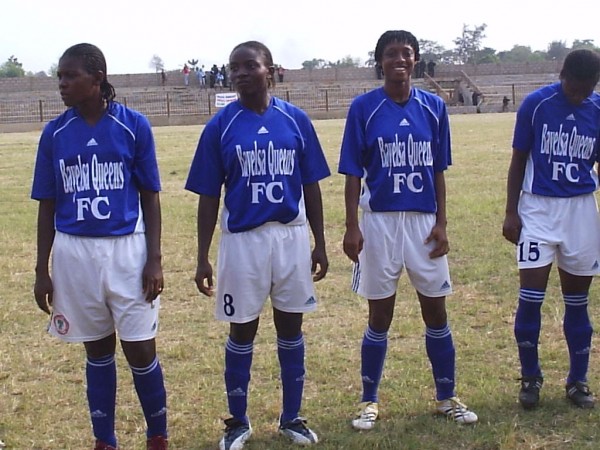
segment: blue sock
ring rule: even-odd
[[[447,323],[444,327],[438,329],[426,327],[426,333],[425,337],[426,351],[431,364],[436,390],[436,400],[444,400],[455,396],[455,349],[450,328]]]
[[[589,317],[587,308],[588,302],[588,293],[583,294],[569,295],[564,295],[565,309],[563,328],[569,351],[570,359],[570,369],[567,380],[567,385],[576,381],[586,381],[589,361],[589,357],[593,330]]]
[[[378,390],[383,371],[384,364],[386,356],[388,340],[388,331],[376,332],[369,325],[364,334],[361,349],[361,373],[363,388],[362,402],[378,402]]]
[[[538,350],[539,337],[541,326],[541,307],[543,303],[545,295],[545,291],[521,288],[519,291],[519,300],[515,318],[514,333],[517,344],[521,366],[521,375],[525,377],[538,376],[542,376],[542,372],[539,365]]]
[[[297,418],[301,407],[304,386],[305,368],[304,362],[305,348],[304,340],[302,333],[298,337],[288,340],[281,338],[277,339],[278,354],[281,370],[281,377],[283,397],[283,408],[281,418],[281,424]]]
[[[147,425],[147,437],[159,436],[163,436],[167,437],[167,414],[166,391],[161,367],[157,356],[154,360],[148,367],[140,368],[130,367],[132,372],[134,384],[140,401]]]
[[[97,359],[87,358],[86,367],[87,396],[94,436],[98,440],[102,441],[114,447],[118,446],[115,431],[115,409],[117,381],[115,355],[111,354]]]
[[[229,410],[233,417],[245,423],[250,423],[246,414],[247,410],[247,403],[248,387],[250,380],[250,372],[253,354],[253,343],[245,344],[236,344],[230,337],[226,343],[225,354],[225,374],[224,374]]]

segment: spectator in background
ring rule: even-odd
[[[166,74],[164,70],[165,69],[161,69],[161,85],[164,86],[166,85]]]
[[[424,78],[424,76],[426,69],[426,63],[424,59],[420,59],[417,63],[415,67],[416,74],[416,78]]]
[[[184,68],[183,66],[182,72],[184,76],[184,85],[187,86],[189,85],[189,80],[190,68],[186,65],[188,64],[184,64]]]
[[[502,112],[507,112],[508,110],[508,106],[510,102],[510,99],[506,96],[504,96],[502,102]]]
[[[222,83],[223,87],[227,87],[228,83],[228,78],[227,69],[225,65],[226,64],[223,64],[220,70],[223,77]]]
[[[284,80],[284,75],[285,69],[280,65],[279,65],[277,70],[278,78],[279,82],[283,82]]]
[[[427,63],[427,72],[429,76],[433,78],[435,73],[435,68],[436,64],[435,61],[431,60]]]

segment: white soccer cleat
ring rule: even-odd
[[[375,427],[375,422],[378,417],[378,404],[374,402],[362,402],[359,406],[359,411],[355,419],[352,420],[352,428],[359,430],[370,430]]]
[[[478,416],[473,412],[456,397],[451,397],[451,398],[437,402],[436,413],[446,416],[449,419],[461,424],[470,424],[478,422]]]

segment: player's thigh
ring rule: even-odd
[[[217,319],[228,322],[241,323],[249,322],[259,317],[271,287],[271,251],[269,226],[262,226],[256,229],[245,232],[237,233],[223,232],[220,239],[217,267],[215,313]]]
[[[274,224],[271,228],[272,236],[272,286],[270,294],[273,307],[280,311],[291,313],[304,313],[314,311],[317,305],[317,301],[311,271],[311,255],[310,240],[307,225],[289,226],[281,224]]]
[[[562,227],[558,208],[559,204],[550,198],[523,193],[519,202],[519,214],[522,224],[521,234],[516,249],[516,258],[519,269],[531,269],[545,267],[553,263],[560,243],[563,237]]]
[[[403,213],[396,212],[392,213],[380,213],[364,212],[360,222],[360,226],[364,241],[363,248],[359,255],[359,263],[354,267],[353,280],[354,290],[360,295],[368,299],[381,299],[388,298],[395,294],[400,276],[404,265],[404,249],[405,241],[403,237],[402,218]]]

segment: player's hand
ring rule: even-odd
[[[52,305],[53,301],[53,284],[51,278],[48,273],[43,274],[36,274],[35,282],[34,287],[34,294],[36,302],[39,308],[46,313],[48,314],[52,313],[50,309]]]
[[[142,281],[143,291],[145,294],[146,301],[150,303],[156,299],[162,292],[164,288],[164,281],[161,263],[160,260],[152,260],[148,259],[145,265],[142,274]]]
[[[522,227],[522,223],[518,214],[506,214],[504,222],[502,231],[503,235],[507,240],[516,245],[518,243],[520,236]]]
[[[311,258],[312,260],[311,271],[313,275],[313,281],[317,282],[325,277],[327,273],[328,269],[328,260],[325,248],[319,247],[315,247],[312,253]]]
[[[364,242],[363,236],[359,228],[355,227],[349,228],[347,227],[343,240],[343,252],[347,255],[349,259],[356,263],[358,262],[358,254],[362,251]]]
[[[425,239],[425,244],[429,244],[431,242],[435,243],[434,249],[430,251],[429,256],[431,258],[435,258],[440,257],[446,255],[449,251],[449,244],[445,227],[435,225],[432,229],[430,235]]]
[[[211,264],[208,262],[198,264],[195,277],[195,282],[198,289],[201,293],[207,296],[211,296],[214,294],[213,275],[213,270]]]

